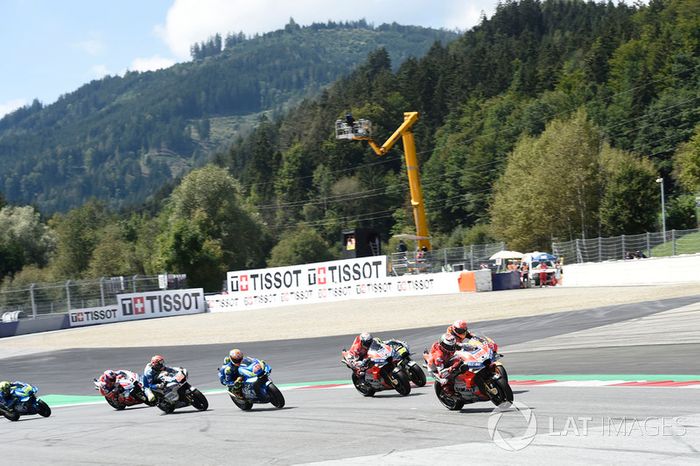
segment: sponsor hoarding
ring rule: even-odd
[[[115,322],[200,313],[206,312],[206,304],[203,289],[199,289],[171,290],[124,294],[117,295],[117,305],[84,309],[76,309],[69,312],[71,327]]]
[[[369,257],[277,268],[232,272],[227,273],[229,292],[206,297],[208,307],[211,312],[232,311],[299,304],[330,302],[351,299],[456,293],[460,293],[458,281],[459,272],[434,274],[391,276],[386,275],[386,256]]]

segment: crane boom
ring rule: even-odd
[[[352,118],[349,124],[339,119],[336,123],[336,138],[341,139],[366,140],[375,153],[379,156],[386,155],[401,137],[403,143],[405,160],[408,178],[417,239],[419,249],[425,248],[431,250],[428,228],[420,179],[418,162],[412,128],[418,119],[418,112],[405,112],[403,122],[387,140],[380,146],[371,138],[371,123],[367,120],[358,120],[356,124]]]

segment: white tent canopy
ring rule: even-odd
[[[490,258],[490,260],[503,259],[520,259],[524,256],[523,255],[522,253],[515,251],[503,250],[493,254]]]

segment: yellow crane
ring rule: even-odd
[[[426,248],[431,251],[431,247],[420,180],[419,170],[412,127],[418,121],[418,112],[405,112],[403,122],[387,140],[380,147],[372,138],[372,126],[370,121],[365,119],[355,120],[349,113],[345,119],[336,120],[336,139],[365,140],[378,156],[383,156],[397,143],[400,137],[403,141],[405,160],[409,184],[418,245],[418,249]]]

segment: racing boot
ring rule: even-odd
[[[242,394],[243,383],[242,378],[239,377],[234,383],[231,387],[231,394],[237,398],[242,399],[243,399],[243,392]]]

